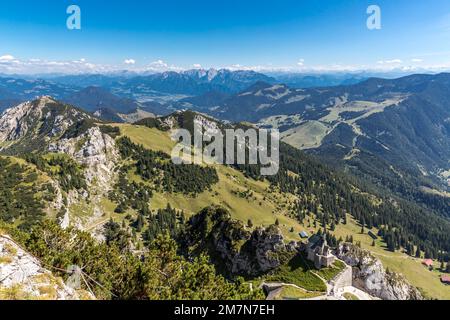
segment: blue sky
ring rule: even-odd
[[[99,0],[35,0],[8,2],[0,12],[0,72],[74,72],[127,69],[134,70],[176,70],[202,66],[206,68],[213,67],[249,68],[260,70],[286,70],[303,71],[411,68],[450,68],[450,0],[375,0],[371,1],[361,0],[255,0],[166,0],[162,1],[142,0],[113,1]],[[371,3],[381,7],[382,19],[382,30],[368,30],[366,26],[366,9]],[[67,7],[76,3],[81,9],[82,30],[70,30],[66,29]]]

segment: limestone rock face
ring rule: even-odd
[[[245,247],[240,251],[234,264],[233,265],[233,272],[238,273],[253,274],[264,273],[274,269],[280,266],[281,260],[278,254],[287,251],[292,250],[292,248],[284,244],[284,239],[279,228],[272,226],[266,229],[262,228],[257,228],[252,234]]]
[[[74,119],[81,118],[89,118],[90,116],[82,113],[76,109],[67,107],[63,108],[56,107],[52,110],[48,107],[58,105],[58,102],[50,97],[45,96],[36,100],[23,103],[15,107],[9,109],[3,112],[0,117],[0,142],[10,141],[13,142],[22,138],[28,135],[33,136],[37,136],[42,133],[49,139],[62,133],[74,123]],[[40,123],[44,123],[44,126],[40,126]]]
[[[76,290],[64,284],[61,278],[57,278],[48,270],[42,267],[41,263],[35,258],[26,252],[7,236],[0,235],[0,300],[9,299],[19,300],[26,299],[69,300],[93,299],[92,295],[81,290]]]
[[[205,209],[197,215],[191,218],[190,223],[190,228],[186,235],[189,246],[198,250],[207,250],[209,254],[221,269],[233,275],[249,275],[256,276],[274,269],[281,265],[286,254],[297,249],[296,243],[285,244],[283,237],[279,228],[275,226],[271,226],[267,228],[257,228],[251,232],[244,226],[242,222],[233,220],[228,212],[222,208],[211,207]]]
[[[337,257],[353,267],[353,282],[354,286],[374,296],[384,300],[422,300],[423,298],[419,291],[414,287],[408,283],[406,279],[402,275],[392,272],[387,272],[379,259],[375,257],[368,251],[348,243],[345,243],[340,245],[336,253]]]
[[[68,154],[79,163],[85,166],[85,175],[88,185],[92,185],[95,181],[101,189],[105,188],[109,189],[116,161],[119,157],[119,153],[115,145],[115,140],[106,134],[103,134],[98,127],[92,127],[87,132],[76,138],[68,139],[62,139],[49,145],[49,152],[62,153]]]
[[[63,139],[49,145],[49,152],[60,153],[66,154],[83,166],[83,171],[89,191],[85,190],[70,191],[67,198],[67,203],[76,202],[80,199],[89,199],[91,203],[97,204],[102,197],[106,197],[116,180],[116,174],[115,169],[117,162],[120,157],[114,139],[108,135],[102,133],[99,127],[95,126],[88,129],[87,132],[75,138]],[[81,229],[86,225],[100,219],[103,213],[99,207],[95,206],[93,209],[93,214],[88,221],[71,221],[68,212],[61,221],[61,226],[65,228],[71,225],[76,226]]]
[[[18,106],[14,108],[9,109],[4,112],[0,118],[0,142],[9,141],[21,138],[27,132],[28,128],[26,122],[21,125],[22,119],[31,114],[40,115],[40,110],[36,108],[35,109],[31,103],[23,103]]]
[[[99,204],[111,189],[116,180],[115,167],[120,156],[114,140],[110,135],[102,132],[99,120],[94,118],[89,114],[46,96],[21,104],[5,111],[0,117],[0,149],[6,154],[15,156],[32,153],[51,153],[66,154],[80,165],[87,187],[79,190],[70,190],[67,194],[62,192],[58,179],[49,178],[55,191],[55,200],[49,204],[49,210],[57,212],[62,227],[74,226],[83,230],[86,226],[95,226],[102,217],[103,213]],[[70,205],[81,201],[88,203],[83,209],[86,214],[69,214]]]

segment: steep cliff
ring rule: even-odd
[[[223,272],[233,275],[245,275],[256,276],[267,272],[280,266],[289,252],[295,250],[295,246],[285,244],[280,229],[274,225],[267,228],[257,228],[251,232],[242,222],[231,219],[229,212],[222,208],[218,207],[211,207],[205,209],[190,219],[188,228],[184,237],[191,253],[196,253],[207,252],[211,257],[214,263],[221,268]]]
[[[423,298],[419,291],[414,287],[408,283],[406,279],[398,273],[386,271],[383,266],[380,260],[375,257],[368,251],[360,248],[352,244],[346,243],[340,245],[336,253],[338,257],[349,265],[353,267],[353,283],[355,287],[359,288],[373,296],[386,300],[422,300]]]

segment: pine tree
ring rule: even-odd
[[[142,215],[140,214],[139,214],[136,221],[136,230],[137,232],[141,232],[144,225],[144,219]]]
[[[415,257],[417,258],[421,258],[421,251],[419,247],[418,246],[416,252]]]
[[[335,231],[336,227],[336,225],[334,221],[334,219],[331,224],[330,229],[331,231]]]

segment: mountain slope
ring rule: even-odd
[[[198,95],[213,91],[218,91],[226,93],[233,93],[238,92],[251,85],[259,81],[274,82],[274,79],[259,73],[251,71],[244,71],[214,70],[216,69],[204,70],[191,70],[183,72],[166,72],[143,76],[139,76],[124,80],[112,86],[112,91],[117,94],[128,92],[135,96],[144,96],[155,92],[175,94]]]
[[[258,166],[190,165],[175,166],[169,159],[175,142],[170,138],[170,129],[182,128],[192,129],[194,120],[219,130],[232,125],[225,125],[210,117],[193,112],[178,112],[163,118],[151,119],[135,124],[105,124],[92,116],[48,97],[18,106],[4,113],[0,119],[1,153],[23,157],[55,185],[54,193],[59,205],[55,214],[47,216],[64,227],[74,227],[85,230],[107,245],[115,244],[120,252],[153,252],[152,244],[161,232],[168,231],[176,240],[187,219],[213,204],[229,210],[231,217],[250,230],[277,224],[284,239],[299,241],[298,232],[307,230],[311,233],[326,229],[331,240],[336,241],[335,232],[353,232],[346,226],[358,226],[351,216],[367,230],[380,230],[380,242],[377,248],[388,255],[398,254],[407,257],[402,251],[418,248],[419,255],[424,253],[435,258],[448,252],[449,223],[434,212],[422,210],[414,204],[392,195],[379,194],[372,189],[326,167],[313,158],[285,144],[281,144],[280,172],[275,176],[264,179],[260,176]],[[55,228],[52,232],[70,239],[73,235],[61,233]],[[47,254],[45,246],[37,246],[43,256]],[[61,255],[56,244],[51,254]],[[109,282],[114,276],[108,273],[106,278]],[[96,268],[96,277],[104,271]],[[86,237],[80,237],[81,245]]]
[[[105,198],[112,187],[111,183],[115,175],[114,168],[118,155],[113,138],[114,130],[108,132],[108,127],[102,125],[100,121],[89,114],[73,107],[59,102],[49,97],[43,97],[37,100],[25,103],[4,112],[0,118],[0,153],[4,155],[11,155],[23,158],[35,165],[39,170],[51,177],[51,181],[57,201],[55,205],[55,213],[61,221],[62,225],[67,226],[71,223],[83,227],[96,219],[94,215],[101,215],[100,199]],[[84,214],[81,209],[88,207],[89,202],[97,203]]]
[[[70,104],[79,106],[85,110],[90,112],[94,112],[98,110],[103,108],[107,108],[115,111],[119,113],[126,113],[139,107],[140,105],[136,102],[130,99],[121,98],[111,93],[107,90],[103,88],[99,87],[91,86],[73,94],[73,95],[64,98],[64,101]]]
[[[339,176],[322,179],[321,174],[329,175],[326,168],[320,166],[300,152],[288,147],[289,153],[282,151],[283,164],[281,174],[268,181],[256,181],[230,167],[216,166],[220,181],[211,190],[200,194],[193,198],[188,198],[180,194],[155,193],[152,199],[152,207],[162,209],[168,205],[188,213],[196,213],[209,204],[219,205],[228,209],[232,217],[246,223],[248,219],[256,226],[269,225],[278,219],[283,236],[288,240],[297,240],[299,231],[315,232],[324,225],[319,221],[329,214],[340,210],[327,202],[331,200],[327,195],[335,193],[333,186],[338,185],[338,190],[345,185]],[[372,195],[353,189],[350,207],[344,210],[356,215],[377,211],[372,215],[357,218],[366,220],[366,232],[372,223],[369,217],[379,216],[383,224],[393,218],[398,224],[405,226],[410,223],[418,225],[408,227],[414,234],[418,228],[439,224],[439,228],[427,231],[428,235],[446,234],[449,222],[438,218],[434,223],[435,216],[419,209],[412,204],[390,196]],[[372,247],[373,240],[367,233],[360,234],[361,226],[348,217],[345,224],[340,220],[331,233],[343,238],[353,235],[356,241],[361,241],[364,248],[376,253],[387,267],[398,272],[406,271],[409,279],[433,296],[441,296],[442,288],[437,274],[430,274],[422,267],[420,259],[414,259],[397,250],[393,252],[386,249],[388,238],[377,240],[376,247]],[[138,126],[120,125],[122,134],[129,137],[136,143],[142,144],[146,148],[168,152],[172,149],[173,145],[168,132],[155,129],[160,126],[153,121],[146,124],[152,128]],[[171,116],[170,124],[183,125],[185,119],[202,115],[179,113]],[[303,187],[300,180],[309,185],[308,181],[321,181],[320,188],[313,190]],[[379,203],[374,207],[352,207],[356,203],[367,203],[366,195],[371,203]],[[304,177],[296,182],[290,180],[297,175]],[[318,205],[318,218],[313,214],[315,205]],[[301,189],[294,191],[289,187],[291,183]],[[272,182],[280,187],[270,187]],[[378,229],[372,228],[372,232],[378,233]],[[284,167],[290,162],[294,166]],[[308,205],[308,199],[315,199]],[[330,231],[330,223],[325,223]],[[419,278],[415,274],[422,274]]]
[[[23,79],[8,77],[0,77],[0,111],[3,111],[6,107],[11,107],[18,104],[18,103],[34,99],[39,96],[43,96],[50,95],[58,99],[60,99],[73,93],[77,90],[77,87],[70,86],[63,84],[59,84],[51,81],[40,79]]]
[[[282,139],[293,146],[319,156],[330,164],[349,171],[379,186],[406,195],[412,200],[417,197],[421,203],[429,203],[445,215],[449,216],[447,200],[422,192],[423,188],[441,190],[448,190],[448,172],[450,168],[450,82],[450,73],[436,75],[414,75],[392,80],[372,78],[354,85],[322,88],[292,89],[283,85],[272,85],[265,83],[258,83],[238,94],[216,104],[214,108],[196,108],[221,119],[257,122],[260,127],[278,128],[282,134]]]

